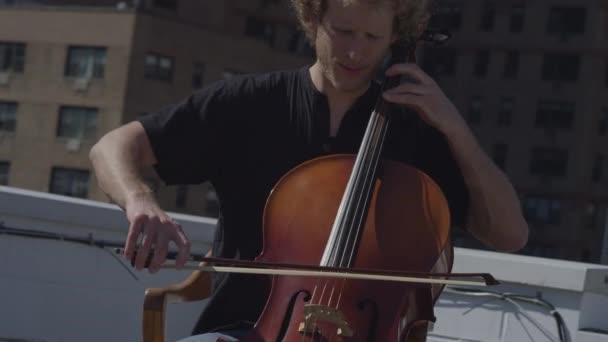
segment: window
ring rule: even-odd
[[[208,190],[205,196],[206,200],[206,204],[205,215],[209,216],[210,217],[218,217],[219,215],[220,209],[220,205],[219,200],[217,194],[214,190]]]
[[[494,145],[493,150],[493,159],[497,166],[498,166],[502,169],[505,169],[508,149],[507,145],[503,143],[498,143]]]
[[[509,97],[503,97],[501,100],[499,109],[498,118],[498,126],[508,126],[511,124],[511,120],[514,104],[514,99]]]
[[[10,167],[10,163],[7,161],[0,161],[0,185],[8,186]]]
[[[552,6],[550,10],[548,21],[547,30],[548,34],[568,34],[572,35],[577,34],[583,34],[585,30],[586,12],[586,8],[582,7],[562,6]]]
[[[537,128],[545,128],[552,129],[556,128],[563,129],[569,129],[572,127],[575,109],[575,105],[571,102],[555,101],[539,101],[535,124]]]
[[[22,73],[24,69],[25,59],[25,44],[21,43],[4,42],[0,42],[0,72],[4,72],[9,71],[15,72]]]
[[[591,262],[591,251],[588,249],[583,249],[582,253],[581,251],[581,256],[580,261],[586,263]]]
[[[195,63],[193,68],[192,83],[193,88],[197,89],[202,87],[204,84],[205,64],[201,63]]]
[[[470,105],[468,119],[469,123],[481,123],[482,118],[483,102],[483,97],[478,95],[472,98]]]
[[[594,229],[600,221],[600,211],[598,207],[598,203],[590,201],[586,205],[584,209],[583,216],[584,227],[590,229]]]
[[[176,189],[176,207],[181,208],[185,208],[186,206],[187,201],[188,187],[185,185],[178,185]]]
[[[599,182],[602,180],[603,176],[603,169],[605,161],[605,157],[602,155],[596,155],[593,165],[592,170],[592,181],[595,182]]]
[[[505,62],[503,76],[506,79],[512,79],[516,78],[519,68],[519,53],[516,51],[506,51]]]
[[[74,197],[85,198],[87,197],[89,184],[90,172],[87,170],[82,170],[57,167],[53,167],[51,175],[50,192],[56,194]]]
[[[432,76],[436,77],[446,75],[453,75],[455,72],[457,56],[455,49],[442,47],[440,48],[433,48],[427,47],[424,52],[423,69]]]
[[[509,24],[509,32],[514,33],[518,33],[523,31],[523,29],[525,18],[525,3],[519,3],[511,5],[511,10]]]
[[[429,27],[440,29],[446,29],[450,31],[454,31],[458,30],[461,26],[462,22],[463,2],[461,1],[442,1],[438,6],[429,23]]]
[[[173,77],[174,69],[174,58],[153,53],[148,53],[145,59],[145,66],[144,75],[146,79],[158,80],[163,81],[172,81]]]
[[[275,34],[276,28],[274,23],[267,22],[260,18],[252,17],[247,17],[245,27],[245,35],[266,42],[270,47],[274,46],[275,40]]]
[[[0,102],[0,132],[15,132],[16,122],[17,103],[11,102]]]
[[[173,10],[176,10],[178,5],[178,0],[154,0],[153,5],[156,7]]]
[[[575,54],[547,53],[544,57],[541,78],[545,81],[563,81],[572,82],[577,81],[580,64],[580,56]]]
[[[494,28],[495,12],[495,4],[491,1],[485,1],[482,6],[481,10],[480,25],[480,30],[486,32],[490,31]]]
[[[106,49],[99,47],[88,47],[72,46],[68,48],[68,54],[65,73],[65,76],[83,78],[104,78],[106,59]]]
[[[482,77],[486,75],[488,71],[488,69],[490,58],[490,52],[487,50],[484,50],[477,52],[474,70],[474,75],[478,77]]]
[[[97,109],[93,108],[64,106],[60,108],[59,116],[59,120],[57,128],[57,137],[77,139],[94,139],[96,136]]]
[[[312,48],[306,36],[299,28],[296,27],[291,29],[292,30],[291,37],[288,43],[288,51],[295,54],[302,56],[309,57],[314,57],[316,52]]]
[[[568,158],[568,151],[563,149],[550,147],[535,147],[532,151],[532,157],[530,161],[529,168],[529,174],[546,177],[564,177],[566,173]]]
[[[601,112],[599,121],[598,126],[598,134],[601,136],[605,136],[608,131],[608,107],[603,107]]]
[[[604,78],[605,86],[608,87],[608,60],[606,60],[605,65],[605,73]]]
[[[523,210],[525,219],[532,223],[559,224],[561,219],[561,209],[562,205],[560,200],[552,198],[540,196],[527,196],[523,202]]]
[[[543,243],[533,242],[529,242],[522,250],[523,254],[547,258],[558,258],[557,248],[553,245]]]

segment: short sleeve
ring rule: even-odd
[[[231,113],[222,83],[217,83],[192,94],[180,102],[162,108],[138,119],[145,129],[158,162],[154,167],[159,176],[167,185],[182,184],[195,184],[204,182],[211,179],[218,173],[221,166],[220,158],[229,141],[231,127],[229,122]]]

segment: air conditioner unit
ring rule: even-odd
[[[66,150],[69,152],[77,152],[80,150],[81,140],[79,139],[74,138],[72,139],[68,139],[66,142]]]
[[[0,71],[0,85],[8,85],[10,81],[10,72],[4,71]]]
[[[79,91],[86,91],[88,88],[90,83],[90,79],[88,78],[78,78],[74,80],[73,89]]]

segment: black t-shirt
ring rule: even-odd
[[[278,71],[257,75],[245,75],[217,82],[195,92],[182,102],[168,106],[140,119],[147,133],[158,162],[155,168],[161,178],[167,185],[201,183],[209,180],[216,190],[220,203],[220,215],[213,248],[214,256],[252,260],[260,253],[262,246],[262,224],[263,210],[271,190],[280,177],[303,162],[324,155],[338,153],[357,153],[370,116],[380,91],[380,86],[375,81],[345,114],[336,137],[329,137],[329,106],[325,95],[315,89],[306,66],[295,70]],[[383,157],[407,163],[425,172],[439,184],[448,201],[453,226],[463,227],[469,202],[469,196],[461,173],[442,134],[408,111],[402,110],[403,114],[392,117]],[[239,321],[255,323],[267,299],[268,277],[234,274],[215,274],[214,279],[214,292],[193,333],[201,333]]]

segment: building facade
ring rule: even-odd
[[[251,7],[249,2],[234,3],[187,1],[180,2],[154,1],[133,3],[114,1],[42,1],[35,4],[16,1],[0,6],[0,143],[0,184],[103,201],[108,200],[98,187],[88,159],[88,152],[94,143],[110,130],[166,105],[180,101],[205,84],[240,73],[277,69],[298,66],[311,61],[310,54],[293,22],[286,21],[270,34],[257,17],[260,13],[278,18],[280,13],[284,18],[285,9]],[[169,187],[166,188],[150,168],[147,172],[149,185],[155,189],[164,208],[196,214],[216,215],[218,208],[209,184]],[[23,25],[25,21],[36,25]]]
[[[295,67],[312,62],[312,53],[289,11],[288,1],[262,0],[199,1],[195,0],[89,1],[0,1],[0,183],[17,187],[106,201],[105,195],[98,188],[88,160],[88,151],[94,142],[110,130],[171,103],[180,101],[197,89],[211,82],[236,74]],[[459,109],[488,155],[503,169],[515,186],[531,229],[530,243],[522,253],[555,258],[608,263],[608,252],[605,241],[608,228],[608,5],[598,0],[489,1],[481,0],[446,0],[438,2],[431,27],[449,29],[453,36],[446,45],[421,49],[420,65],[434,77]],[[168,210],[215,216],[218,206],[208,184],[164,187],[151,169],[147,171],[149,184],[157,191],[163,207]],[[482,248],[465,234],[455,234],[455,245]]]
[[[599,1],[442,1],[434,21],[437,26],[449,28],[453,35],[452,41],[444,47],[429,50],[424,62],[425,69],[435,76],[466,119],[488,155],[504,170],[515,186],[531,229],[531,236],[524,253],[549,257],[599,262],[606,250],[601,246],[607,229],[608,179],[606,157],[608,153],[608,14],[606,3]],[[459,243],[470,246],[477,244],[464,237]]]

